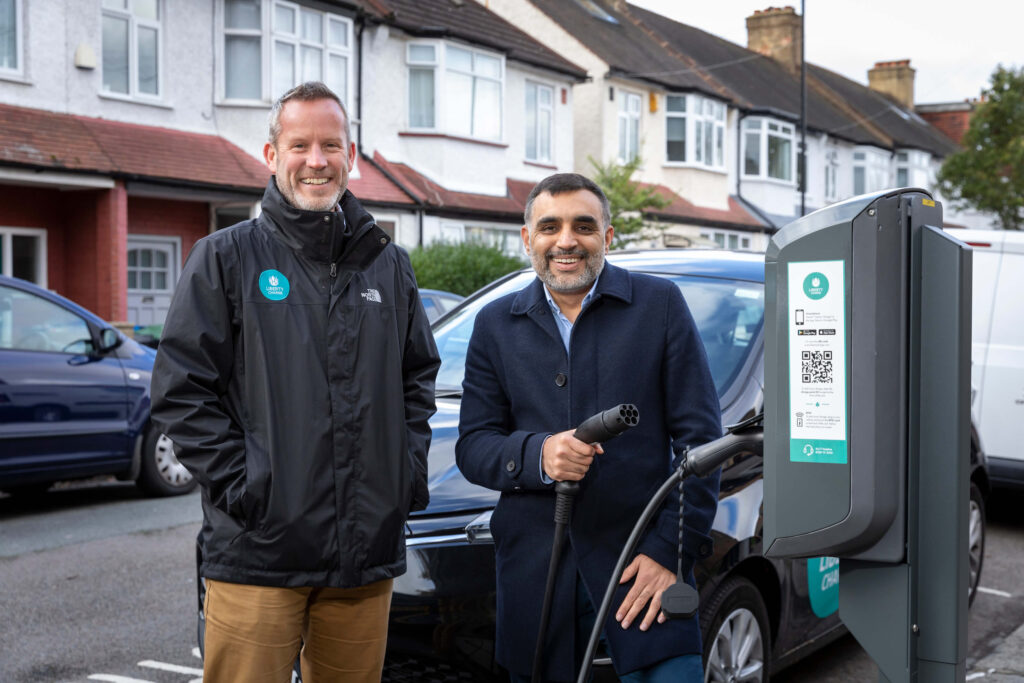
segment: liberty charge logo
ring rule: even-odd
[[[805,279],[803,283],[803,288],[806,295],[813,300],[820,300],[826,295],[829,289],[829,284],[828,280],[822,273],[816,272],[811,272]]]
[[[259,279],[259,288],[261,293],[268,299],[274,301],[279,301],[284,299],[288,296],[290,289],[290,285],[286,277],[278,271],[271,269],[261,272]]]

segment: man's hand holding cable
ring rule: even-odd
[[[616,613],[616,619],[624,629],[628,628],[647,604],[650,605],[640,625],[640,631],[646,631],[656,619],[661,624],[667,619],[661,612],[661,595],[666,588],[676,582],[676,575],[648,556],[640,553],[625,569],[620,584],[624,584],[635,578],[635,581]]]
[[[604,453],[600,444],[588,444],[575,438],[573,429],[550,436],[545,440],[542,451],[542,466],[545,474],[554,481],[579,481],[585,476],[596,454]]]

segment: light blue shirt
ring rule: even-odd
[[[544,285],[544,293],[550,307],[568,357],[570,339],[573,323],[566,317],[552,297],[547,287]],[[539,462],[540,476],[541,480],[547,484],[553,483],[554,480],[547,476],[543,468],[543,447],[547,439],[542,442],[541,455]],[[584,298],[581,304],[581,314],[592,299],[597,286],[597,278],[594,283]]]

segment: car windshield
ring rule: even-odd
[[[761,329],[764,310],[764,292],[762,283],[712,277],[651,273],[671,280],[680,288],[695,320],[707,353],[710,367],[720,398],[734,381]],[[466,351],[477,313],[486,304],[507,294],[525,288],[536,277],[532,271],[522,273],[471,299],[451,317],[433,330],[442,361],[437,380],[437,391],[441,394],[460,393],[464,374]]]

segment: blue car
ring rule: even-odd
[[[148,494],[158,496],[182,494],[194,489],[196,482],[175,457],[170,439],[152,428],[149,417],[151,373],[156,352],[131,340],[96,315],[66,299],[26,281],[0,275],[0,490],[12,493],[45,491],[55,481],[106,475],[134,481]]]

